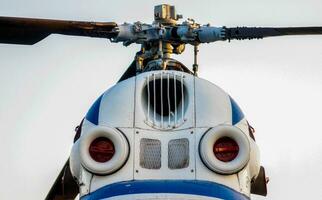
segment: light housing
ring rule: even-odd
[[[206,167],[215,172],[221,174],[231,174],[236,173],[245,167],[248,162],[250,158],[250,145],[249,140],[247,136],[243,131],[236,127],[231,125],[220,125],[211,129],[203,135],[200,141],[199,146],[199,153],[202,161]]]
[[[81,136],[80,141],[80,147],[79,151],[82,165],[84,167],[89,171],[95,174],[104,175],[110,174],[120,169],[124,165],[128,158],[129,154],[129,144],[125,136],[118,130],[113,128],[100,126],[96,126],[88,131]]]

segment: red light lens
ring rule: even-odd
[[[239,152],[239,147],[235,140],[232,139],[228,137],[222,137],[216,141],[213,147],[213,151],[216,158],[221,161],[225,162],[229,162],[235,159],[237,156]]]
[[[100,138],[97,138],[90,144],[89,151],[91,157],[96,161],[102,163],[104,163],[108,161],[113,157],[115,153],[115,149],[112,141],[107,138],[103,137],[98,137]]]

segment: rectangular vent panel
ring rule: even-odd
[[[168,146],[168,167],[171,169],[180,169],[185,168],[189,166],[189,140],[185,138],[184,139],[180,139],[170,140]]]
[[[159,140],[144,138],[142,138],[140,142],[140,165],[142,168],[151,169],[160,169],[161,167],[161,143]]]

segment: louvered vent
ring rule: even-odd
[[[184,83],[184,75],[178,75],[173,73],[165,72],[161,72],[150,75],[146,79],[146,83],[143,91],[143,95],[144,105],[146,109],[146,120],[147,124],[157,128],[164,129],[170,129],[175,128],[179,126],[185,122],[184,115],[187,104],[186,89]]]
[[[189,166],[189,140],[185,138],[184,139],[180,139],[170,140],[168,146],[168,167],[171,169],[180,169],[185,168]]]
[[[140,142],[140,165],[142,168],[151,169],[160,169],[161,167],[161,142],[158,140],[143,138]]]

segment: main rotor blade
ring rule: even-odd
[[[72,176],[69,165],[69,161],[68,159],[64,166],[54,183],[52,187],[46,197],[45,200],[52,200],[71,199],[75,199],[75,198],[79,192],[79,188],[78,185]]]
[[[83,36],[103,38],[112,38],[118,35],[118,31],[116,30],[117,24],[113,22],[95,22],[73,21],[58,20],[42,19],[26,18],[4,17],[0,17],[0,43],[32,45],[40,41],[48,36],[53,33],[60,34],[78,36]]]
[[[258,27],[244,27],[228,28],[224,27],[225,31],[225,39],[227,40],[238,39],[236,40],[253,39],[261,39],[267,37],[281,36],[290,35],[318,35],[322,34],[322,27],[284,27],[278,28],[266,27],[262,28]]]

